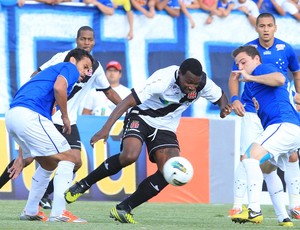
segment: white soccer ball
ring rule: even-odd
[[[173,157],[166,161],[166,162],[163,167],[163,174],[166,181],[170,184],[171,184],[175,186],[181,186],[186,184],[187,183],[192,179],[193,175],[193,167],[192,165],[186,158],[182,157]]]

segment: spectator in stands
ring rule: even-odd
[[[191,28],[194,28],[195,26],[195,22],[190,13],[189,13],[187,8],[189,8],[187,7],[193,3],[189,0],[179,0],[180,10],[181,8],[181,10],[188,19],[190,24],[191,24]]]
[[[97,7],[103,14],[108,15],[113,15],[114,13],[114,8],[112,3],[111,0],[83,0],[84,3],[88,5],[89,4],[91,4]]]
[[[112,0],[113,5],[115,9],[119,7],[123,7],[126,12],[127,18],[128,18],[129,26],[129,31],[127,35],[127,39],[129,40],[133,39],[133,16],[134,18],[133,12],[131,8],[131,4],[130,0]]]
[[[157,10],[162,11],[160,10],[164,10],[172,17],[178,17],[180,14],[180,8],[179,1],[177,0],[156,0],[155,6]]]
[[[131,0],[132,7],[139,11],[148,18],[153,18],[155,15],[155,0]]]
[[[109,116],[110,114],[116,106],[106,97],[102,91],[97,91],[94,89],[92,89],[89,94],[86,98],[83,108],[82,114],[89,115],[105,116]],[[111,61],[107,64],[106,69],[106,76],[109,82],[111,87],[117,92],[119,96],[123,99],[131,93],[130,89],[120,84],[120,80],[122,76],[122,68],[120,63],[116,61]]]
[[[238,10],[244,13],[248,19],[251,25],[255,27],[256,23],[256,18],[257,18],[259,14],[259,10],[257,5],[251,0],[236,0],[234,1],[235,7],[234,9]]]
[[[207,12],[209,15],[206,21],[205,20],[205,24],[211,24],[212,20],[213,20],[211,16],[213,13],[211,12],[214,12],[217,8],[218,0],[198,0],[200,5],[200,9],[201,9]]]
[[[234,4],[233,0],[219,0],[218,3],[217,8],[210,13],[209,17],[206,22],[209,24],[213,21],[213,16],[215,15],[219,17],[227,17],[234,8]]]
[[[284,0],[283,6],[282,4],[283,9],[298,21],[300,21],[300,1],[298,0],[286,0],[285,2]]]

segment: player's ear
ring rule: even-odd
[[[70,57],[69,63],[70,62],[75,65],[76,65],[77,62],[75,58],[74,57]]]

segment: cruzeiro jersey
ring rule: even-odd
[[[279,39],[274,38],[274,42],[272,46],[268,48],[261,46],[258,38],[246,44],[247,45],[251,45],[255,47],[259,52],[261,56],[262,63],[266,64],[267,63],[271,63],[277,67],[278,71],[282,73],[286,78],[288,75],[288,70],[295,72],[300,71],[300,68],[297,57],[292,47],[287,43]],[[252,100],[247,93],[247,89],[245,88],[241,98],[241,102],[245,105],[245,110],[248,112],[256,112]],[[234,63],[233,70],[237,70],[237,67]]]
[[[105,90],[110,88],[110,85],[106,77],[104,70],[99,62],[95,61],[93,64],[93,72],[91,76],[87,76],[82,82],[77,82],[73,88],[72,92],[68,98],[67,109],[71,125],[76,124],[78,112],[80,106],[80,102],[83,101],[85,97],[89,92],[91,88],[95,88],[101,90]],[[65,61],[64,60],[69,51],[64,51],[66,52],[58,53],[55,55],[47,62],[40,67],[41,71],[49,66]],[[61,112],[58,110],[52,117],[54,124],[64,125],[61,119]]]
[[[254,82],[246,82],[250,90],[252,100],[254,100],[254,104],[256,105],[257,113],[261,121],[263,127],[265,130],[267,126],[274,124],[288,122],[300,126],[300,118],[298,112],[294,108],[290,101],[289,97],[289,93],[287,90],[287,80],[285,85],[276,87],[272,87]],[[261,64],[253,71],[252,75],[256,76],[279,71],[271,64]]]
[[[149,125],[155,128],[176,132],[178,126],[180,121],[181,115],[189,106],[201,97],[205,98],[213,103],[217,102],[222,96],[222,89],[214,83],[211,79],[207,78],[205,73],[202,74],[202,78],[199,86],[195,92],[187,94],[182,93],[178,83],[178,72],[179,66],[171,66],[154,72],[146,81],[144,88],[136,88],[132,89],[132,92],[138,105],[131,110],[131,112],[138,112],[142,119]]]

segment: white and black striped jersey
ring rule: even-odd
[[[189,106],[201,97],[205,98],[209,101],[213,103],[217,102],[222,97],[222,89],[214,83],[211,79],[207,78],[206,74],[203,72],[201,81],[195,93],[184,94],[180,89],[178,82],[178,72],[179,66],[174,65],[159,70],[155,72],[146,80],[146,84],[142,88],[136,87],[132,89],[132,93],[138,105],[132,108],[131,112],[139,114],[146,123],[155,128],[176,132],[178,126],[180,121],[181,115]]]
[[[96,61],[93,64],[93,72],[91,76],[87,76],[82,82],[77,82],[68,98],[67,107],[68,114],[71,124],[72,125],[76,123],[78,112],[79,107],[81,102],[89,92],[91,88],[95,88],[98,90],[106,90],[110,88],[110,85],[107,79],[104,71],[102,66],[101,66],[100,62]],[[58,53],[55,55],[48,61],[42,65],[39,69],[43,70],[48,67],[58,63],[63,62],[70,50],[64,52]],[[61,113],[59,109],[52,117],[53,123],[63,125],[61,118]]]

